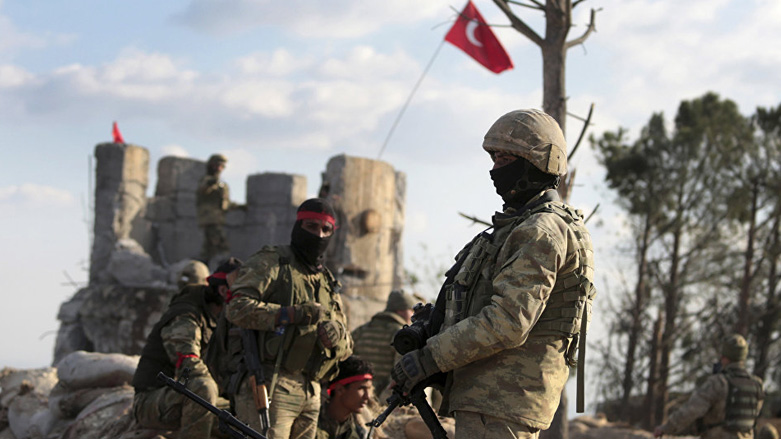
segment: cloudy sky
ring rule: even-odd
[[[439,0],[378,2],[335,0],[330,2],[249,0],[97,1],[0,0],[0,250],[6,298],[0,314],[0,366],[33,367],[49,365],[57,327],[56,310],[87,279],[89,159],[96,144],[111,140],[111,122],[117,120],[126,141],[149,148],[153,164],[166,154],[204,159],[214,152],[223,152],[230,160],[225,176],[237,201],[242,201],[247,174],[271,171],[306,175],[313,195],[328,159],[339,154],[376,158],[395,118],[464,3]],[[712,91],[736,101],[744,114],[781,102],[777,71],[781,70],[781,2],[770,0],[588,0],[577,7],[571,38],[584,32],[590,8],[598,9],[597,30],[584,45],[569,50],[567,80],[570,112],[583,116],[594,102],[593,134],[623,126],[636,132],[656,110],[672,117],[679,102]],[[408,202],[404,245],[409,266],[428,261],[442,267],[480,228],[457,216],[459,211],[487,219],[501,205],[488,177],[490,160],[480,147],[483,134],[497,117],[512,109],[541,106],[541,60],[539,49],[513,30],[499,27],[495,31],[512,58],[516,69],[495,76],[449,43],[441,49],[381,158],[408,175]],[[587,211],[602,203],[592,224],[601,278],[620,270],[615,248],[622,228],[592,151],[584,144],[569,167],[578,171],[572,203]],[[490,0],[475,0],[475,5],[491,24],[507,25],[507,20]],[[519,13],[540,33],[544,33],[542,15],[526,8]],[[570,117],[567,138],[574,143],[581,123]]]

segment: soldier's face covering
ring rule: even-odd
[[[490,175],[497,192],[507,204],[518,204],[522,205],[546,188],[555,188],[558,184],[558,177],[543,172],[538,169],[528,161],[519,157],[518,158],[500,167],[491,170]]]
[[[335,227],[335,222],[332,208],[322,199],[313,199],[305,201],[298,209],[296,222],[291,233],[291,246],[298,257],[311,267],[316,268],[322,265],[323,259]]]

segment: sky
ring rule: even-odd
[[[440,0],[377,2],[354,0],[273,2],[269,0],[187,0],[115,2],[98,1],[0,0],[0,272],[7,288],[0,312],[0,365],[22,368],[47,366],[51,361],[59,308],[87,279],[89,247],[90,161],[96,144],[111,141],[111,123],[116,120],[126,141],[149,148],[152,166],[149,196],[154,192],[156,161],[169,154],[204,159],[218,151],[230,159],[224,176],[236,201],[243,202],[247,175],[277,171],[307,176],[309,193],[315,195],[328,159],[340,154],[376,159],[390,129],[428,63],[432,64],[380,158],[407,175],[407,209],[403,243],[406,266],[446,267],[455,253],[482,228],[458,216],[458,211],[486,219],[502,206],[489,178],[490,158],[481,148],[482,137],[496,118],[513,109],[541,107],[542,64],[539,48],[507,26],[508,20],[490,0],[473,2],[493,28],[516,66],[496,76],[449,43],[437,51],[463,3]],[[765,0],[587,0],[576,7],[570,40],[586,30],[590,8],[597,9],[596,30],[583,45],[568,50],[567,89],[569,112],[583,118],[594,103],[591,135],[623,127],[635,135],[655,111],[671,120],[681,100],[697,98],[710,90],[735,101],[744,115],[781,102],[778,72],[781,68],[781,1]],[[588,213],[600,206],[589,224],[594,238],[600,294],[595,304],[594,333],[599,332],[599,313],[620,290],[615,281],[627,258],[619,251],[627,226],[604,182],[604,171],[586,142],[568,166],[578,174],[570,203]],[[542,13],[524,7],[517,12],[540,34],[545,34]],[[568,141],[574,143],[583,125],[574,116],[567,119]]]

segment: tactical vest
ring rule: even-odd
[[[404,320],[394,312],[384,311],[372,317],[370,321],[359,327],[352,334],[354,342],[353,354],[372,364],[374,375],[373,383],[376,391],[380,392],[387,386],[397,353],[391,344],[394,334],[405,325]]]
[[[451,285],[445,290],[447,298],[443,328],[453,325],[464,318],[478,314],[481,309],[490,304],[493,293],[493,281],[497,255],[512,231],[533,215],[541,213],[553,213],[563,219],[576,237],[581,264],[574,272],[558,275],[542,314],[530,333],[534,335],[553,335],[562,336],[569,340],[565,355],[569,367],[578,366],[578,406],[582,406],[583,374],[585,355],[585,338],[591,315],[592,302],[596,294],[592,281],[593,273],[593,249],[590,242],[585,239],[588,234],[582,221],[584,216],[572,207],[555,200],[537,203],[515,218],[509,219],[495,230],[493,234],[484,231],[462,250],[457,259],[467,252],[464,260]]]
[[[158,322],[154,326],[148,337],[132,381],[133,387],[138,391],[162,387],[164,385],[157,380],[157,374],[162,371],[169,377],[175,377],[175,367],[164,348],[161,333],[162,328],[172,321],[177,316],[188,314],[194,317],[202,331],[201,344],[202,352],[211,337],[214,323],[209,316],[207,307],[204,298],[208,286],[192,285],[186,287],[172,298],[167,310]]]
[[[728,380],[728,393],[725,410],[725,419],[722,425],[725,430],[745,433],[751,431],[754,427],[759,414],[758,405],[760,401],[764,399],[764,392],[760,383],[750,374],[745,369],[737,368],[728,368],[722,372]]]
[[[281,351],[283,356],[282,366],[285,370],[292,373],[301,372],[311,380],[327,379],[336,372],[338,360],[332,350],[323,348],[318,341],[317,324],[311,325],[290,325],[275,331],[259,331],[259,351],[262,363],[274,363],[283,343]],[[263,302],[279,304],[283,306],[290,306],[314,301],[323,305],[323,315],[321,320],[334,320],[337,312],[342,312],[340,302],[336,300],[340,292],[341,286],[328,269],[316,275],[307,275],[293,265],[295,257],[291,249],[287,246],[267,247],[260,251],[275,251],[279,256],[279,274],[264,292],[261,298]],[[307,280],[315,277],[314,285],[309,284]]]

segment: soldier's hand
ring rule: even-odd
[[[428,377],[437,373],[440,371],[434,360],[430,351],[426,346],[421,349],[412,351],[404,355],[394,366],[391,376],[398,386],[402,388],[405,393],[409,393],[413,387]]]
[[[340,322],[331,320],[322,321],[318,326],[318,337],[322,345],[326,348],[330,349],[337,345],[344,336],[345,332],[345,328]]]
[[[281,309],[277,316],[277,326],[284,326],[289,324],[304,325],[312,325],[318,323],[322,317],[323,314],[322,305],[316,302],[309,302],[303,304],[285,307]]]

